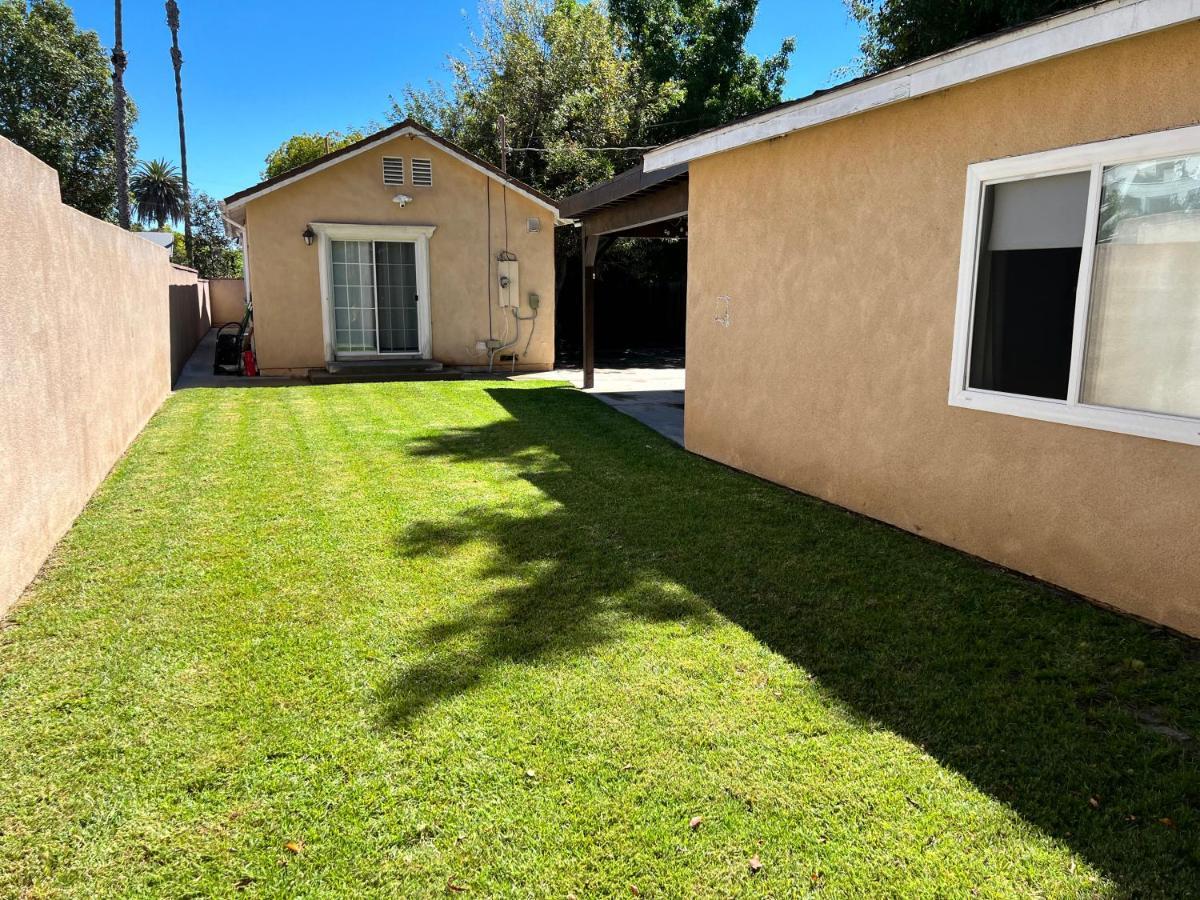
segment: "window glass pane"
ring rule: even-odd
[[[381,352],[417,352],[419,348],[417,325],[417,301],[415,265],[405,264],[403,260],[415,260],[415,245],[411,242],[376,242],[375,251],[379,312],[379,347]]]
[[[1200,154],[1186,157],[1115,166],[1104,170],[1081,397],[1083,403],[1200,417]]]
[[[372,352],[376,350],[372,254],[371,242],[331,241],[331,252],[334,261],[331,268],[335,336],[335,349],[340,352]]]
[[[987,186],[984,196],[968,384],[973,388],[1052,399],[1066,399],[1069,378],[1074,314],[1090,178],[1086,171]]]

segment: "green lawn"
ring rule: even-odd
[[[1198,646],[1055,593],[951,551],[688,455],[633,421],[566,387],[464,382],[187,391],[170,399],[94,499],[0,634],[0,896],[334,895],[576,897],[786,896],[1198,896],[1200,888],[1200,693]]]

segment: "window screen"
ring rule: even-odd
[[[1092,284],[1081,399],[1086,403],[1135,410],[1200,417],[1200,154],[1185,157],[1112,166],[1103,171],[1098,234]]]
[[[1066,399],[1069,382],[1075,305],[1089,191],[1089,173],[1083,172],[988,185],[984,197],[971,348],[969,382],[971,388],[1053,399]]]

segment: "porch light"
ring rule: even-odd
[[[308,225],[302,235],[304,239],[306,246],[311,246],[316,235],[311,226],[312,225]]]

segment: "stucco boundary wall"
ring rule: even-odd
[[[185,364],[202,337],[212,326],[210,282],[199,277],[195,269],[172,264],[170,268],[168,290],[170,325],[170,350],[171,380],[172,386],[178,378]]]
[[[187,356],[209,322],[207,286],[193,271],[172,266],[162,247],[61,204],[57,172],[4,138],[0,138],[0,616],[14,603],[117,460],[167,396],[172,384],[172,333],[176,340],[174,356]]]
[[[245,281],[241,278],[210,278],[209,285],[211,308],[211,319],[213,328],[231,322],[240,322],[244,315],[245,307]]]

